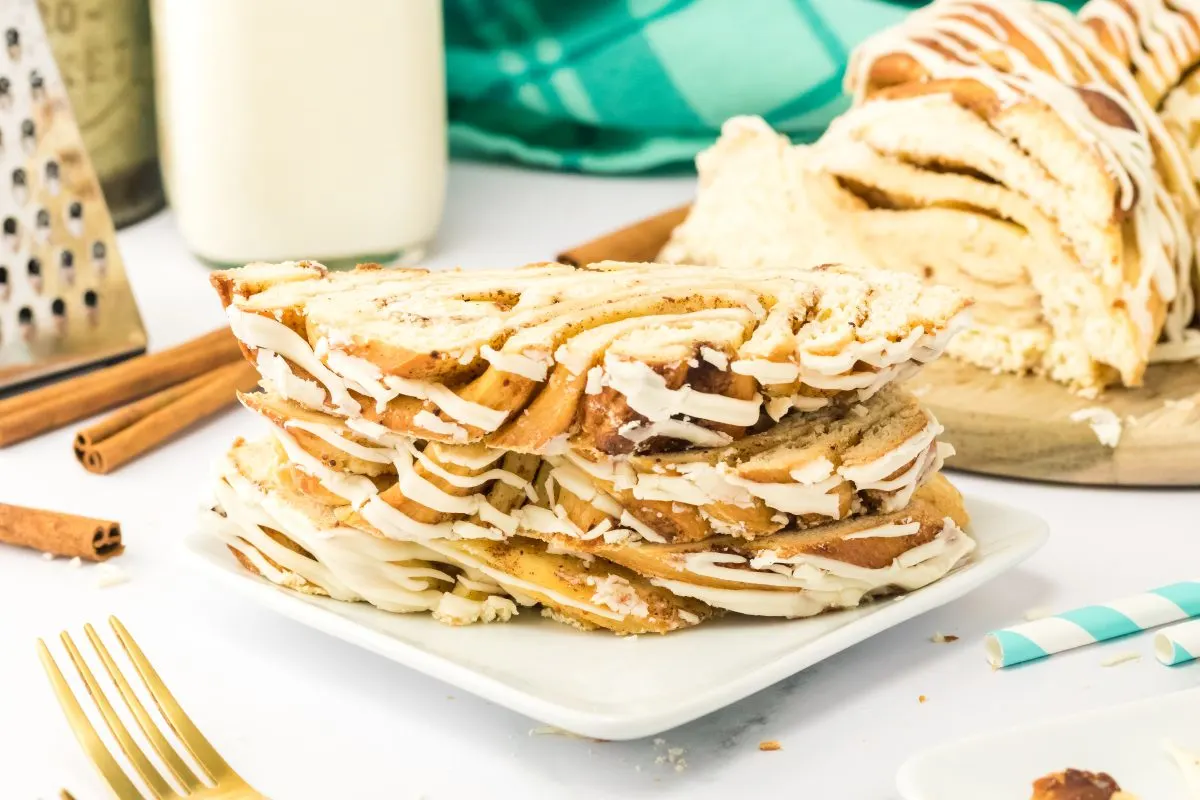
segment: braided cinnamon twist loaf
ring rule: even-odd
[[[1081,22],[1053,3],[1024,0],[940,0],[866,42],[855,52],[846,81],[857,102],[812,148],[792,148],[755,120],[732,120],[715,147],[698,157],[700,192],[690,217],[675,231],[662,259],[739,266],[786,261],[799,248],[819,259],[864,260],[958,286],[980,299],[973,326],[954,344],[953,353],[987,368],[1039,372],[1091,393],[1114,381],[1137,386],[1151,360],[1200,356],[1195,320],[1195,227],[1200,204],[1185,143],[1155,111],[1156,98],[1130,66],[1149,62],[1096,21]],[[1180,62],[1156,71],[1180,77],[1194,31],[1173,36]],[[1131,0],[1116,5],[1143,7]]]

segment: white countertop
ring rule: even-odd
[[[894,773],[907,756],[927,745],[1020,722],[1193,686],[1200,666],[1169,669],[1154,662],[1149,636],[1083,649],[1008,672],[995,672],[984,662],[982,634],[1017,621],[1032,607],[1070,608],[1194,577],[1200,560],[1200,491],[1144,491],[1050,486],[955,475],[964,491],[1027,508],[1050,521],[1052,541],[1026,564],[948,607],[908,622],[731,707],[663,735],[668,747],[685,748],[686,770],[655,762],[664,749],[649,740],[604,744],[555,735],[529,735],[539,724],[217,591],[204,575],[194,575],[179,544],[205,494],[211,463],[236,436],[261,430],[248,412],[232,410],[110,476],[87,475],[72,459],[69,428],[0,452],[0,500],[121,520],[129,550],[117,561],[132,580],[101,590],[90,571],[14,549],[0,551],[0,797],[18,799],[55,796],[65,785],[81,800],[108,796],[68,728],[34,655],[34,640],[117,614],[124,620],[199,726],[249,782],[278,800],[386,798],[549,797],[808,797],[875,800],[894,797]],[[500,266],[551,258],[560,249],[688,199],[691,178],[614,179],[557,175],[483,165],[454,165],[445,225],[430,266]],[[155,350],[219,326],[223,318],[203,267],[184,251],[168,212],[121,233],[120,243]],[[1102,668],[1105,657],[1126,650],[1143,654],[1140,661]],[[759,752],[757,743],[770,738],[783,743],[781,752]],[[935,631],[960,636],[952,645],[930,642]]]

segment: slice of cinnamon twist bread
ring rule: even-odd
[[[213,275],[234,332],[272,392],[303,405],[356,421],[360,431],[389,431],[447,444],[477,443],[525,453],[559,453],[567,444],[608,455],[727,444],[795,410],[864,400],[938,355],[961,325],[968,302],[958,292],[886,271],[830,265],[809,271],[767,264],[744,275],[717,268],[605,262],[583,270],[560,265],[535,265],[519,270],[435,273],[370,269],[331,274],[312,261],[287,265],[254,265]]]

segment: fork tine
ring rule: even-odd
[[[109,621],[144,684],[155,700],[164,717],[195,759],[214,782],[219,782],[224,778],[239,778],[236,774],[194,724],[180,706],[123,624],[114,616],[110,616]]]
[[[191,793],[206,788],[163,735],[129,684],[91,624],[84,625],[85,632],[102,661],[105,668],[140,727],[154,749],[178,781]]]
[[[102,741],[74,695],[44,641],[38,638],[37,647],[39,658],[72,730],[87,755],[120,800],[142,800],[140,792],[125,774]]]
[[[150,790],[153,796],[161,799],[177,797],[174,791],[153,766],[116,713],[68,633],[64,631],[60,637],[86,686],[118,744],[129,759]]]

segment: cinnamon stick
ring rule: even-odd
[[[73,557],[94,561],[103,561],[120,554],[124,549],[119,523],[57,512],[0,503],[0,542],[27,547],[60,556]]]
[[[170,349],[131,359],[116,365],[0,401],[0,447],[5,447],[145,396],[242,358],[239,343],[229,330],[223,328]]]
[[[690,204],[664,212],[565,251],[558,256],[559,262],[576,266],[586,266],[592,263],[608,260],[636,262],[653,262],[666,243],[675,227],[682,223],[690,210]]]
[[[258,384],[259,376],[252,364],[239,360],[188,381],[166,389],[132,404],[77,434],[74,449],[77,459],[88,471],[98,474],[107,474],[150,450],[195,423],[236,402],[237,391],[251,391]]]

